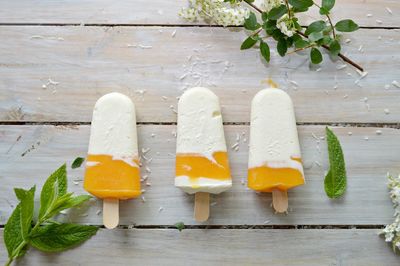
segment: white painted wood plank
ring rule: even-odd
[[[247,143],[241,142],[239,152],[229,150],[230,162],[233,178],[233,188],[225,193],[212,196],[211,217],[207,224],[214,225],[261,225],[265,223],[273,225],[296,225],[300,224],[345,225],[380,225],[392,222],[393,211],[386,186],[386,175],[388,171],[394,174],[400,173],[400,167],[398,161],[400,157],[400,130],[382,128],[382,135],[376,135],[377,128],[354,128],[350,127],[334,129],[341,141],[347,163],[348,179],[348,190],[343,198],[335,201],[327,198],[323,189],[323,180],[328,160],[324,140],[318,145],[313,133],[319,137],[324,135],[324,126],[300,126],[299,131],[305,169],[306,185],[294,189],[289,192],[290,215],[275,215],[270,206],[272,197],[267,193],[259,195],[248,189],[241,181],[245,181],[247,170]],[[76,156],[85,156],[88,144],[89,126],[64,127],[44,126],[0,126],[0,180],[2,184],[0,188],[0,224],[4,224],[16,203],[12,188],[19,187],[28,188],[36,183],[40,188],[48,175],[66,161],[69,166]],[[186,224],[196,224],[193,218],[193,197],[175,188],[173,183],[175,164],[175,139],[173,135],[176,126],[162,125],[147,125],[138,127],[139,147],[152,149],[146,156],[154,160],[148,165],[151,170],[148,180],[152,186],[143,185],[145,202],[140,199],[126,201],[121,204],[121,225],[170,225],[182,221]],[[81,209],[73,211],[68,215],[59,218],[64,220],[84,223],[101,224],[102,216],[95,213],[101,208],[101,201],[94,201]],[[248,137],[248,126],[225,126],[228,148],[236,142],[236,135],[244,133],[243,139]],[[85,193],[80,182],[74,184],[73,180],[83,178],[83,169],[69,170],[69,188],[78,194]],[[142,174],[147,174],[143,168]],[[153,132],[156,136],[150,137]],[[367,135],[368,141],[364,140]]]
[[[258,90],[267,86],[267,81],[270,77],[292,96],[299,122],[365,122],[394,123],[399,122],[400,112],[398,105],[400,97],[400,89],[390,84],[395,80],[400,81],[400,55],[397,51],[400,46],[400,33],[395,30],[361,30],[353,35],[351,43],[344,45],[344,50],[370,73],[356,85],[360,76],[353,68],[335,69],[343,63],[324,62],[319,71],[310,71],[308,55],[292,55],[283,59],[273,52],[272,61],[268,66],[263,63],[257,49],[240,51],[239,47],[246,35],[240,30],[217,28],[103,27],[4,27],[0,28],[0,111],[0,121],[90,121],[93,105],[99,96],[112,91],[118,91],[130,95],[137,105],[138,122],[176,122],[176,115],[170,108],[176,108],[177,98],[184,88],[200,85],[210,87],[220,98],[226,122],[249,122],[250,101]],[[49,78],[60,83],[42,88]]]
[[[122,229],[110,231],[101,229],[96,236],[77,248],[62,253],[50,254],[43,253],[32,249],[19,261],[18,265],[161,265],[287,265],[319,265],[356,265],[365,266],[386,265],[384,266],[399,265],[400,257],[392,252],[390,247],[377,234],[377,230],[262,230],[247,229],[225,230],[221,229],[201,230],[185,230],[181,232],[177,230],[147,229]],[[4,246],[1,240],[0,247],[0,263],[4,263],[7,257]],[[1,237],[4,230],[0,230]]]
[[[188,4],[186,0],[170,1],[156,0],[152,1],[138,0],[133,1],[127,0],[123,0],[115,2],[107,0],[84,0],[80,1],[76,0],[64,0],[58,1],[44,0],[38,1],[21,0],[17,1],[0,1],[0,23],[79,23],[114,24],[187,24],[184,20],[180,19],[177,14],[180,9]],[[400,26],[399,16],[400,12],[400,3],[396,0],[371,0],[367,1],[359,0],[338,0],[333,11],[333,17],[335,21],[346,18],[353,19],[363,26],[368,26],[389,27]],[[319,18],[317,9],[312,9],[309,16],[304,17],[308,21],[309,17],[314,18]],[[394,14],[390,14],[386,9],[387,6]],[[383,23],[377,23],[376,20],[381,20]],[[201,20],[198,24],[205,24]],[[373,15],[369,18],[367,14]]]

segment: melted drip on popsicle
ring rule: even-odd
[[[248,187],[254,190],[262,192],[272,192],[272,190],[277,189],[285,191],[294,187],[302,185],[305,183],[303,174],[300,170],[293,168],[289,167],[279,168],[275,168],[264,165],[260,167],[256,167],[248,169]],[[292,158],[290,159],[301,163],[301,158]]]
[[[230,172],[227,152],[214,152],[213,155],[214,161],[211,160],[201,155],[197,154],[177,154],[176,159],[176,176],[187,176],[191,182],[192,186],[195,187],[197,186],[197,182],[199,178],[208,178],[218,180],[230,180],[231,177]]]
[[[124,199],[135,198],[141,194],[140,181],[139,161],[136,159],[132,159],[128,161],[120,159],[116,159],[109,155],[88,155],[84,183],[84,189],[93,195],[99,198],[109,198]]]

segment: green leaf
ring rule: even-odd
[[[71,166],[72,169],[75,169],[80,167],[84,161],[85,159],[81,157],[77,157],[73,162]]]
[[[313,32],[309,35],[308,36],[308,37],[311,42],[315,42],[323,38],[324,36],[322,32]]]
[[[318,49],[313,47],[311,50],[310,54],[311,60],[313,64],[318,64],[322,62],[323,58],[321,53]]]
[[[277,50],[279,54],[281,57],[285,56],[288,46],[287,48],[287,43],[285,39],[283,38],[282,38],[278,40],[277,46]]]
[[[30,240],[30,244],[36,248],[42,251],[49,252],[57,252],[66,250],[83,242],[95,235],[99,228],[95,226],[72,224],[50,224],[38,228],[32,235]]]
[[[253,36],[249,36],[242,44],[240,48],[242,50],[248,49],[252,47],[256,44],[258,40],[253,38]]]
[[[260,44],[260,52],[264,59],[268,62],[270,62],[270,49],[267,43],[263,41],[261,41]]]
[[[268,18],[271,20],[277,20],[284,15],[288,11],[286,5],[280,5],[280,6],[273,8],[272,8],[268,14]]]
[[[26,190],[19,188],[15,188],[14,190],[17,197],[20,201],[20,214],[21,232],[23,239],[26,241],[30,232],[32,225],[32,221],[34,210],[34,202],[35,188],[37,187],[33,186],[30,190]]]
[[[346,20],[342,20],[337,23],[336,24],[335,26],[336,30],[343,32],[352,32],[358,30],[359,26],[352,20],[348,19]]]
[[[268,13],[267,12],[263,12],[261,16],[263,21],[266,22],[267,22],[268,18]]]
[[[325,21],[320,20],[312,23],[308,26],[305,32],[306,35],[308,35],[314,32],[320,32],[324,30],[326,26],[326,25]]]
[[[344,157],[342,149],[340,143],[338,139],[332,131],[326,126],[326,130],[328,149],[330,167],[329,171],[325,178],[324,182],[325,192],[329,198],[337,198],[343,195],[346,189],[347,181],[345,165]]]
[[[16,258],[24,254],[23,248],[26,244],[23,238],[21,218],[21,204],[18,204],[11,215],[6,224],[4,228],[4,234],[3,239],[8,252],[8,258]]]
[[[294,42],[296,43],[294,43],[296,48],[300,49],[308,46],[309,45],[311,44],[309,42],[302,39],[299,39]]]
[[[289,3],[294,7],[301,10],[311,7],[313,5],[313,1],[311,0],[289,0]]]
[[[255,30],[259,28],[261,26],[257,21],[256,15],[252,12],[251,11],[249,17],[245,20],[244,25],[244,27],[248,30]]]
[[[272,35],[273,31],[277,29],[276,24],[277,21],[273,20],[268,20],[267,22],[263,24],[263,28],[266,32],[268,35]]]
[[[66,165],[64,164],[52,174],[50,176],[47,180],[43,186],[41,193],[40,202],[39,220],[44,218],[47,216],[46,212],[50,210],[58,198],[66,194],[67,188],[67,180]]]
[[[54,204],[51,210],[48,211],[48,213],[47,217],[52,217],[56,215],[61,211],[67,209],[77,206],[90,199],[92,197],[88,195],[82,195],[74,197],[72,197],[72,193],[67,193],[61,197],[57,199],[57,200]]]
[[[175,223],[174,226],[180,231],[182,231],[185,227],[184,223],[182,222],[177,222],[179,223]]]
[[[336,56],[340,53],[341,49],[341,45],[340,44],[337,40],[333,40],[330,44],[330,52],[331,54]]]
[[[330,13],[328,12],[333,8],[335,4],[335,0],[322,0],[322,5],[320,10],[320,14],[322,15],[326,15]]]

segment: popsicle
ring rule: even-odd
[[[178,105],[177,141],[176,158],[176,169],[175,186],[190,194],[195,194],[195,219],[198,221],[204,221],[208,219],[209,215],[209,193],[218,194],[229,189],[232,185],[222,120],[218,97],[213,92],[206,88],[196,87],[188,90],[181,96]]]
[[[259,192],[273,192],[273,206],[277,212],[286,212],[288,207],[287,190],[305,184],[302,162],[299,143],[294,110],[292,102],[288,94],[282,90],[275,88],[264,89],[257,93],[253,99],[251,109],[250,137],[248,169],[248,187]]]
[[[114,92],[103,96],[96,102],[93,113],[90,136],[84,183],[84,189],[94,196],[103,199],[103,222],[106,227],[110,229],[116,227],[119,222],[119,200],[124,200],[137,197],[141,194],[138,150],[136,124],[135,107],[132,101],[127,96]]]

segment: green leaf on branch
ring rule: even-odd
[[[261,27],[261,26],[257,21],[256,15],[252,12],[251,11],[249,17],[245,20],[244,25],[245,29],[250,30],[255,30]]]
[[[248,49],[254,46],[254,45],[259,41],[252,36],[249,36],[242,44],[240,48],[242,50]]]
[[[95,235],[99,228],[95,226],[72,224],[50,224],[38,228],[38,230],[32,235],[30,240],[30,244],[36,248],[42,251],[49,252],[58,252],[66,250],[79,244],[85,241],[94,235]]]
[[[280,6],[273,8],[272,8],[268,14],[268,18],[271,20],[277,20],[283,16],[283,15],[287,13],[288,10],[287,9],[286,5],[280,5]]]
[[[323,38],[324,36],[322,32],[312,32],[308,37],[308,38],[311,42],[315,42]]]
[[[266,32],[268,35],[272,35],[273,31],[277,29],[276,22],[275,20],[268,20],[267,22],[263,24],[263,28]]]
[[[326,126],[326,130],[328,149],[330,168],[328,173],[325,177],[324,184],[325,192],[329,198],[337,198],[343,195],[346,189],[347,183],[345,164],[343,152],[339,141],[335,134]]]
[[[268,13],[267,12],[263,12],[261,16],[261,17],[264,22],[268,21]]]
[[[306,35],[308,35],[314,32],[319,32],[323,31],[326,27],[326,25],[325,21],[320,20],[312,23],[308,26],[305,32]]]
[[[359,29],[359,27],[353,20],[347,19],[346,20],[342,20],[337,23],[336,24],[335,26],[336,30],[343,32],[351,32],[355,31]]]
[[[266,42],[262,41],[260,43],[260,52],[264,59],[268,62],[270,62],[270,48],[268,44]]]
[[[311,7],[313,5],[313,1],[311,0],[289,0],[289,3],[294,7],[298,9],[305,9]]]
[[[321,15],[325,15],[329,14],[330,10],[334,7],[335,3],[335,0],[322,0],[322,5],[320,9],[320,13]]]
[[[311,44],[309,42],[302,39],[299,39],[295,41],[294,44],[296,48],[301,49],[306,47]]]
[[[323,60],[322,54],[321,53],[318,48],[313,47],[311,50],[310,54],[311,60],[312,63],[314,64],[318,64],[322,62]]]
[[[277,46],[277,50],[279,54],[281,57],[285,56],[288,46],[287,48],[287,43],[285,39],[283,38],[282,38],[278,40]]]
[[[330,47],[330,52],[331,54],[336,56],[340,53],[341,49],[341,45],[340,44],[337,40],[333,40],[330,44],[329,49]]]

